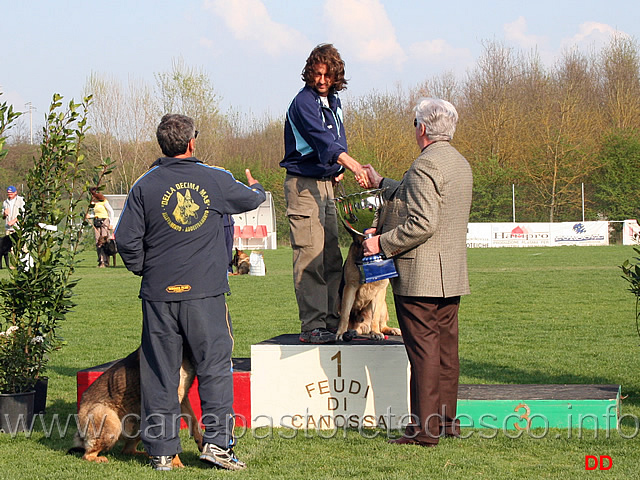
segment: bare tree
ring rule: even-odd
[[[85,94],[93,94],[94,103],[89,115],[92,134],[87,138],[86,146],[90,153],[100,159],[111,158],[115,165],[115,170],[108,182],[108,189],[113,192],[126,191],[159,153],[153,142],[157,115],[157,109],[151,90],[142,82],[130,80],[126,87],[113,77],[92,73],[88,78],[85,88]]]
[[[540,91],[535,104],[528,109],[528,118],[525,122],[529,135],[527,144],[523,145],[519,157],[528,180],[532,183],[537,194],[530,202],[547,209],[549,222],[553,222],[562,210],[580,204],[580,183],[594,170],[599,166],[596,156],[598,132],[602,131],[597,105],[596,87],[591,60],[576,50],[572,50],[565,53],[558,63],[548,82],[539,82]]]
[[[192,117],[195,121],[199,131],[198,142],[198,157],[206,162],[215,159],[215,152],[223,132],[226,131],[225,120],[219,110],[219,97],[215,91],[209,75],[203,70],[187,66],[182,58],[173,59],[171,71],[156,73],[155,77],[161,111],[160,114],[173,113],[178,113]]]
[[[460,126],[456,139],[461,150],[469,154],[471,162],[492,158],[497,160],[500,165],[510,165],[519,147],[516,131],[521,120],[518,115],[517,97],[514,93],[522,73],[513,50],[495,41],[484,43],[485,51],[482,57],[478,60],[476,68],[469,75],[464,85],[461,99],[458,106],[461,115]]]
[[[599,75],[601,87],[600,94],[603,102],[604,112],[611,126],[619,129],[636,128],[640,127],[640,54],[637,42],[631,38],[620,34],[613,37],[609,45],[600,52]]]
[[[448,71],[433,77],[427,80],[416,88],[410,91],[409,100],[410,104],[414,105],[420,97],[430,97],[443,99],[448,101],[458,108],[461,103],[463,93],[461,84],[453,72]]]
[[[347,133],[350,154],[363,164],[370,163],[381,173],[396,177],[404,172],[412,162],[416,155],[412,124],[413,120],[412,106],[407,100],[401,91],[397,89],[396,93],[387,93],[373,92],[345,106],[349,113],[345,116],[345,126]]]

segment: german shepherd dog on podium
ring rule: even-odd
[[[341,298],[341,316],[337,332],[338,339],[347,341],[354,335],[369,335],[372,340],[384,340],[386,335],[401,335],[400,329],[387,326],[389,318],[386,300],[386,292],[390,280],[386,279],[364,284],[360,284],[360,273],[356,263],[356,259],[361,259],[363,255],[363,249],[360,237],[350,232],[352,237],[352,242],[349,249],[348,254],[343,266],[343,281],[344,285]]]

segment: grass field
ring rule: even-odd
[[[163,474],[146,467],[144,458],[121,456],[119,445],[109,455],[109,464],[92,464],[65,453],[72,443],[73,427],[62,439],[56,431],[48,436],[38,424],[30,437],[0,434],[0,479],[137,478],[227,478],[335,478],[406,479],[410,478],[485,479],[540,478],[569,479],[590,476],[620,479],[640,478],[640,425],[640,375],[637,370],[640,341],[635,331],[635,299],[629,292],[617,266],[633,255],[632,247],[600,247],[515,248],[468,250],[472,295],[463,298],[460,311],[461,383],[589,383],[622,385],[623,428],[606,439],[604,432],[584,431],[581,438],[576,431],[552,430],[541,439],[525,434],[515,439],[501,434],[489,439],[476,434],[465,440],[444,439],[436,449],[387,445],[384,432],[370,431],[367,439],[354,430],[326,438],[317,432],[301,432],[290,440],[275,434],[260,439],[250,431],[243,434],[235,451],[250,466],[245,472],[221,472],[208,469],[198,461],[195,444],[184,435],[182,460],[188,468]],[[81,280],[76,290],[77,306],[64,323],[63,335],[68,345],[51,357],[48,401],[45,425],[50,426],[54,413],[63,418],[76,412],[76,371],[126,356],[139,345],[141,323],[138,279],[123,268],[96,269],[93,253],[87,252],[76,274]],[[232,277],[228,302],[235,328],[235,357],[250,357],[250,345],[280,334],[300,331],[291,277],[291,249],[265,251],[266,277]],[[585,455],[610,455],[613,467],[606,472],[585,472]],[[390,307],[393,326],[398,324]]]

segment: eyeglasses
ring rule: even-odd
[[[199,133],[199,131],[197,130],[195,130],[194,138],[198,138],[197,137]]]

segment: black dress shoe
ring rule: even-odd
[[[392,439],[388,440],[388,444],[401,445],[415,445],[425,447],[434,447],[438,444],[434,443],[428,443],[413,439],[404,436],[396,439]]]

